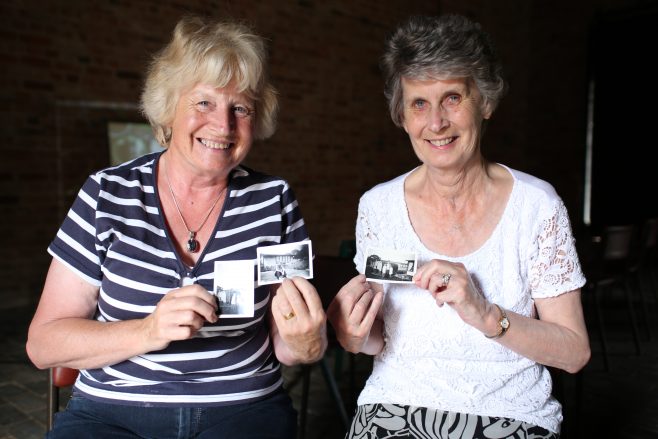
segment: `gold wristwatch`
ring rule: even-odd
[[[500,310],[501,316],[498,322],[499,328],[497,333],[491,336],[484,334],[486,338],[492,339],[496,339],[502,337],[506,333],[510,326],[510,322],[504,309],[499,306],[500,305],[493,303]]]

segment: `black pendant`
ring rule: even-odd
[[[197,240],[193,239],[189,239],[186,246],[189,253],[194,253],[198,250],[199,246],[199,244]]]
[[[186,248],[189,253],[194,253],[198,251],[199,247],[199,242],[195,239],[196,233],[197,232],[189,232],[188,242],[187,240]]]

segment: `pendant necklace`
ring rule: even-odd
[[[210,208],[203,221],[196,231],[191,230],[188,226],[183,216],[175,195],[170,182],[168,175],[166,163],[165,162],[164,170],[165,178],[177,211],[183,224],[188,232],[188,239],[186,245],[187,252],[194,253],[198,251],[200,247],[199,241],[196,238],[197,233],[202,229],[224,192],[227,186],[221,191],[218,197]]]

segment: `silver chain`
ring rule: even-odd
[[[196,231],[191,230],[184,218],[176,197],[170,182],[167,170],[167,162],[165,162],[164,171],[166,181],[179,216],[186,229],[188,232],[188,248],[187,248],[189,252],[195,252],[198,248],[195,246],[191,246],[190,242],[195,240],[197,233],[202,229],[218,202],[222,196],[228,185],[224,187],[215,201],[208,211],[203,221]]]

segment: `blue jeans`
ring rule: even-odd
[[[297,415],[287,394],[283,391],[279,391],[263,400],[248,403],[216,407],[188,407],[180,408],[158,407],[140,407],[98,402],[76,395],[72,397],[65,410],[56,414],[53,429],[46,435],[48,439],[64,438],[68,439],[73,438],[113,439],[118,438],[188,439],[192,438],[201,439],[259,439],[263,438],[280,439],[292,439],[296,437],[297,423]]]

